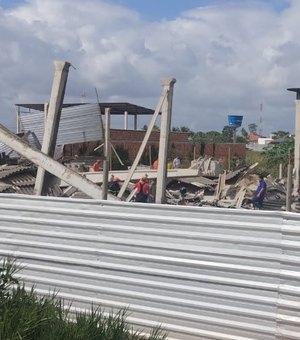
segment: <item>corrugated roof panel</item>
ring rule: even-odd
[[[100,111],[99,104],[85,104],[87,105],[74,106],[62,109],[57,140],[57,145],[77,143],[101,140],[103,139],[103,126]],[[34,132],[41,143],[43,138],[44,128],[44,113],[40,112],[21,116],[21,121],[24,131],[30,131]]]
[[[105,201],[68,199],[0,194],[0,203],[0,227],[0,256],[14,254],[23,265],[21,275],[28,285],[35,284],[39,294],[48,294],[49,288],[72,303],[73,308],[83,308],[98,304],[109,310],[129,307],[128,321],[142,327],[153,326],[159,324],[169,332],[170,338],[195,340],[202,339],[253,340],[298,339],[300,332],[300,265],[300,215],[291,213],[141,204]]]

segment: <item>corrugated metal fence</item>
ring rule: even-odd
[[[83,105],[73,106],[62,109],[57,140],[57,145],[103,140],[103,127],[99,104],[87,104]],[[33,131],[42,145],[44,130],[44,112],[39,112],[37,113],[23,115],[20,117],[22,126],[25,132],[29,131]]]
[[[282,212],[250,211],[210,208],[154,205],[126,203],[10,195],[1,194],[0,199],[0,257],[13,253],[24,266],[22,276],[28,286],[34,283],[39,293],[49,293],[49,288],[58,290],[58,295],[73,301],[73,307],[86,308],[92,304],[100,304],[107,310],[129,307],[130,314],[128,320],[141,328],[161,324],[169,333],[170,339],[216,339],[239,340],[300,339],[300,215]]]

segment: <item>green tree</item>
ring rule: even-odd
[[[223,130],[222,131],[223,138],[224,142],[229,143],[231,143],[233,140],[234,131],[234,127],[230,126],[224,126]]]
[[[258,128],[257,124],[253,123],[252,123],[248,125],[248,129],[250,133],[255,133],[256,135],[257,131],[257,126]]]
[[[207,132],[206,133],[206,139],[207,143],[220,143],[224,142],[224,137],[222,133],[215,131],[209,131]]]
[[[284,131],[281,130],[273,132],[272,133],[274,136],[275,141],[277,139],[289,139],[290,137],[290,133],[288,131]]]
[[[185,126],[180,126],[182,127],[172,127],[172,132],[181,132],[185,133],[192,132],[189,127]]]
[[[242,136],[246,138],[248,137],[248,133],[245,128],[242,128],[241,131]]]
[[[237,136],[236,141],[238,143],[242,143],[247,144],[248,143],[248,139],[243,136]]]
[[[289,162],[293,162],[294,154],[294,139],[290,139],[292,140],[282,143],[276,144],[272,147],[267,148],[264,152],[263,154],[264,156],[269,169],[272,168],[276,170],[274,174],[277,174],[277,170],[279,166],[280,163],[281,165],[282,163],[284,171],[289,163]]]

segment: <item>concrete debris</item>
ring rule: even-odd
[[[166,190],[166,203],[174,205],[199,206],[207,206],[223,208],[246,209],[252,209],[252,199],[258,183],[259,179],[258,175],[254,173],[255,166],[247,168],[243,168],[227,173],[225,171],[216,178],[209,173],[207,176],[199,175],[199,168],[180,169],[168,172],[168,180]],[[37,167],[28,161],[20,160],[20,165],[11,165],[5,164],[0,167],[0,192],[7,193],[33,194]],[[267,176],[265,180],[268,188],[266,197],[264,201],[264,210],[285,210],[286,200],[286,180],[280,180]],[[47,195],[50,196],[80,198],[88,198],[87,195],[72,186],[66,184],[60,180],[54,180],[49,189]],[[93,173],[89,172],[91,159],[83,160],[77,158],[75,161],[71,161],[68,167],[83,175],[95,180],[101,187],[102,177],[102,172]],[[131,181],[128,185],[125,194],[125,200],[130,201],[134,200],[135,192],[135,184],[140,177],[146,174],[144,170],[137,170]],[[149,202],[154,203],[153,197],[155,197],[156,183],[156,172],[152,169],[147,169],[151,193]],[[123,182],[126,177],[126,171],[111,171],[110,175],[118,176]],[[293,198],[292,211],[296,212],[300,212],[300,205],[297,198]],[[195,162],[194,166],[199,163]]]
[[[197,159],[192,161],[191,164],[190,169],[198,169],[200,174],[203,176],[212,177],[217,177],[224,172],[224,168],[222,164],[219,162],[210,157],[201,157]]]

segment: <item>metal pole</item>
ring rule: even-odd
[[[237,128],[235,126],[233,129],[233,143],[236,143],[236,134],[237,130],[236,132]]]
[[[111,149],[110,144],[110,114],[111,108],[105,108],[105,135],[104,152],[103,173],[102,195],[102,200],[107,200],[108,190],[108,178],[109,174],[110,152]]]
[[[291,211],[292,195],[292,169],[293,171],[291,164],[288,164],[287,177],[287,184],[286,201],[286,211]]]
[[[172,78],[163,78],[162,81],[163,85],[167,92],[167,100],[164,101],[162,108],[161,122],[160,135],[159,149],[158,162],[158,166],[156,192],[155,203],[165,203],[166,180],[167,178],[167,162],[169,138],[171,121],[172,109],[172,104],[174,84],[176,83],[176,79]]]

